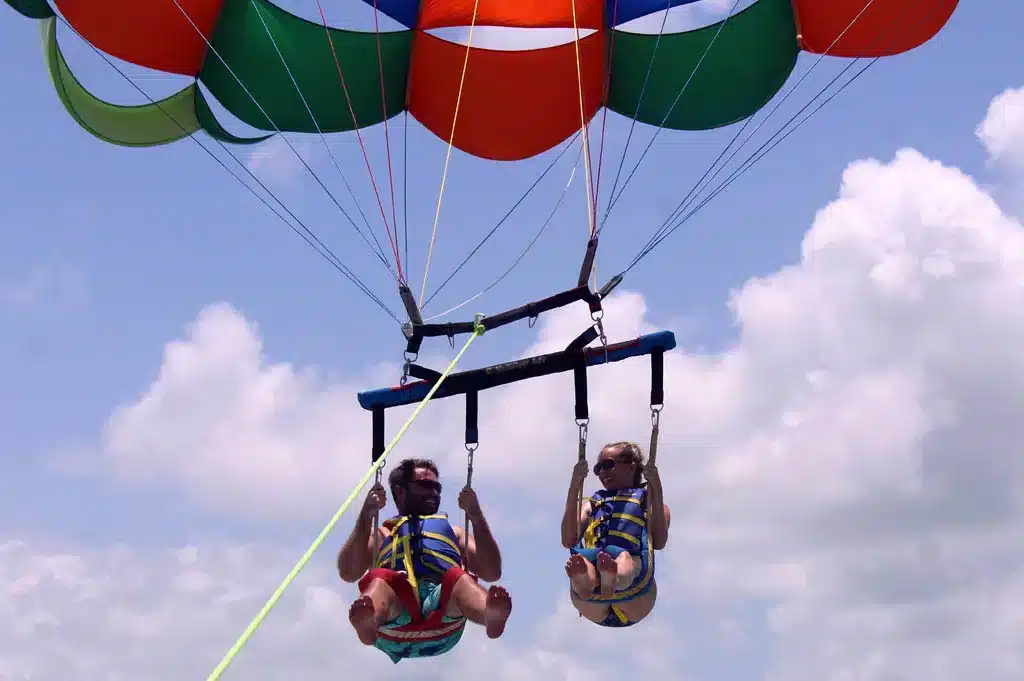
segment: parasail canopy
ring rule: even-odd
[[[626,22],[694,0],[361,0],[408,28],[391,32],[364,32],[336,29],[305,20],[265,0],[52,0],[54,6],[80,35],[100,51],[140,66],[195,78],[232,116],[271,135],[279,132],[336,133],[373,125],[406,111],[430,131],[468,154],[491,160],[519,161],[549,150],[571,136],[603,107],[646,124],[678,130],[708,130],[747,119],[769,102],[790,77],[800,51],[839,57],[878,57],[900,54],[923,44],[939,32],[956,8],[957,0],[910,3],[899,0],[761,0],[719,23],[689,31],[660,35],[636,34],[616,28]],[[195,83],[161,102],[124,107],[100,101],[85,90],[68,69],[52,27],[45,30],[49,68],[64,106],[83,127],[108,142],[131,146],[164,145],[201,129],[219,140],[236,144],[260,141],[231,135],[218,121]],[[568,44],[526,50],[506,51],[458,44],[429,33],[433,29],[463,26],[572,28],[590,33]],[[5,0],[11,7],[29,18],[44,19],[54,16],[46,0]]]

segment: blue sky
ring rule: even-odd
[[[160,365],[165,342],[179,337],[204,306],[225,300],[257,325],[270,360],[317,368],[329,376],[359,376],[382,362],[399,362],[404,344],[396,326],[190,141],[144,151],[106,145],[83,132],[64,111],[52,90],[33,23],[5,10],[0,54],[8,65],[0,80],[10,103],[0,111],[4,217],[0,225],[0,426],[0,537],[44,537],[78,544],[170,548],[198,536],[276,541],[298,549],[319,529],[318,521],[272,523],[235,518],[203,509],[174,487],[132,487],[95,471],[85,474],[56,470],[54,461],[67,452],[94,449],[113,410],[147,390]],[[671,327],[690,350],[719,351],[737,340],[727,297],[751,277],[768,275],[798,260],[801,240],[818,211],[836,196],[842,172],[856,158],[890,159],[899,148],[911,147],[987,182],[990,170],[972,132],[996,93],[1020,85],[1024,48],[1011,28],[1024,22],[1024,7],[1010,0],[963,4],[939,38],[908,55],[883,60],[654,252],[622,287],[645,296],[648,320]],[[597,262],[601,280],[621,268],[732,135],[732,128],[708,134],[663,132],[613,213]],[[436,286],[481,234],[494,224],[550,160],[550,154],[516,164],[488,163],[453,153],[428,289]],[[567,288],[574,282],[585,239],[582,163],[562,207],[528,259],[498,287],[454,316],[496,311]],[[397,313],[401,305],[386,277],[309,175],[276,158],[261,168],[278,192]],[[577,151],[573,148],[432,309],[435,313],[480,291],[543,222],[569,178]],[[418,292],[446,145],[412,123],[410,130],[409,212],[414,290]],[[115,101],[139,101],[102,61],[62,33],[74,71],[95,93]],[[520,354],[536,335],[521,324],[478,341],[467,367]],[[358,146],[340,138],[333,148],[373,225],[381,225]],[[629,122],[610,116],[602,195],[605,199]],[[801,105],[844,63],[827,58],[791,100]],[[303,139],[318,172],[344,194],[321,143]],[[377,185],[387,186],[381,129],[367,131]],[[401,117],[391,123],[397,182],[401,182]],[[545,595],[523,591],[521,617],[546,606]],[[173,89],[167,81],[138,81],[156,97]],[[638,128],[629,149],[633,160],[651,131]],[[551,589],[557,584],[558,547],[546,554],[552,563]],[[693,663],[696,675],[717,667],[723,659]],[[341,535],[336,535],[318,559],[328,563]],[[360,471],[368,459],[360,450],[350,464]],[[761,134],[785,120],[780,110]],[[759,669],[763,658],[753,655],[750,669]],[[528,563],[512,558],[510,572]]]

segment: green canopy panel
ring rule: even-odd
[[[196,117],[203,130],[214,139],[226,143],[238,145],[250,145],[260,143],[274,136],[274,133],[251,138],[241,137],[227,131],[217,119],[201,90],[196,86],[194,91],[195,97],[194,105]]]
[[[644,123],[679,130],[707,130],[728,125],[752,116],[775,96],[795,68],[799,50],[792,8],[790,0],[761,0],[727,20],[695,30],[660,36],[614,31],[611,55],[611,75],[607,107],[622,115],[632,119],[642,96],[636,119]],[[654,60],[645,90],[644,83],[653,55]]]
[[[46,0],[4,0],[10,7],[20,14],[28,18],[41,20],[50,18],[56,16]]]
[[[321,24],[306,21],[263,0],[226,0],[199,80],[226,110],[252,127],[263,130],[314,133],[342,132],[375,124],[404,111],[413,31],[381,33],[327,29]]]
[[[42,21],[41,28],[46,63],[59,98],[67,111],[81,127],[99,139],[119,146],[136,147],[158,146],[178,141],[202,129],[219,141],[237,144],[253,144],[265,140],[268,136],[249,139],[236,136],[225,130],[217,120],[201,92],[195,83],[164,99],[142,105],[116,105],[103,101],[87,91],[72,73],[60,49],[56,35],[56,17]]]
[[[128,106],[114,105],[99,99],[86,90],[72,73],[59,47],[56,36],[56,18],[50,18],[42,23],[42,33],[46,62],[58,96],[68,112],[84,129],[100,139],[119,146],[142,147],[154,146],[175,142],[201,129],[195,114],[194,94],[197,89],[195,83],[162,100],[141,106]]]

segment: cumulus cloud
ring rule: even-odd
[[[985,118],[975,132],[984,145],[993,160],[1019,166],[1024,164],[1024,88],[1008,89],[992,100]]]
[[[0,540],[0,678],[7,680],[58,681],[70,678],[112,681],[206,679],[289,569],[293,558],[279,548],[258,545],[187,547],[160,552],[121,548],[90,549]],[[542,674],[547,678],[582,681],[599,673],[593,663],[580,663],[584,641],[572,633],[579,620],[563,606],[535,620],[512,620],[508,637],[519,641],[488,641],[476,627],[467,632],[457,650],[443,660],[406,662],[396,665],[378,651],[357,644],[345,618],[350,597],[329,570],[330,560],[315,564],[303,573],[221,678],[281,681],[297,678],[330,681],[359,670],[360,677],[386,681],[408,677],[411,667],[423,681],[479,678],[480,668],[488,668],[494,681],[524,681]],[[639,651],[634,656],[641,669],[665,672],[672,656],[644,662]],[[639,642],[641,634],[628,632],[626,641]]]
[[[961,171],[906,148],[887,161],[862,160],[846,168],[837,197],[818,213],[802,244],[799,260],[772,275],[751,280],[729,299],[738,333],[733,345],[711,356],[681,348],[666,357],[667,381],[660,464],[674,518],[670,548],[659,565],[662,619],[700,610],[735,642],[749,633],[728,612],[754,609],[775,653],[752,677],[781,681],[961,681],[967,677],[995,681],[1024,678],[1024,622],[1014,606],[1024,594],[1024,464],[1018,444],[1024,437],[1024,348],[1024,229],[989,193]],[[290,513],[334,503],[353,474],[338,464],[337,452],[367,448],[366,414],[353,407],[352,391],[362,379],[330,384],[313,372],[265,359],[255,327],[225,305],[204,310],[184,340],[168,345],[158,378],[141,399],[120,407],[105,429],[103,459],[121,471],[174,482],[207,502],[225,494],[264,501]],[[540,526],[551,526],[573,458],[572,381],[563,375],[487,393],[480,426],[500,454],[480,459],[478,479],[491,492],[516,492],[519,508],[531,507]],[[592,371],[593,440],[646,439],[648,371],[637,360]],[[996,99],[978,133],[994,159],[1009,160],[1024,152],[1014,139],[1024,114],[1006,94]],[[608,303],[607,326],[614,342],[655,328],[638,294],[622,293]],[[585,309],[569,309],[542,318],[536,342],[523,355],[554,349],[576,335],[588,318]],[[458,406],[441,403],[410,438],[425,438],[428,454],[462,438]],[[490,502],[507,551],[530,551],[536,540],[515,538],[507,506]],[[554,568],[534,586],[557,594],[561,577]],[[552,679],[574,677],[561,662],[548,670]],[[514,489],[513,479],[541,480],[530,492]],[[552,467],[553,452],[565,452],[564,467]]]

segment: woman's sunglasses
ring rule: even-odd
[[[600,475],[601,472],[612,468],[621,463],[625,464],[630,462],[630,460],[625,458],[609,458],[598,461],[593,467],[593,471],[595,475]]]

